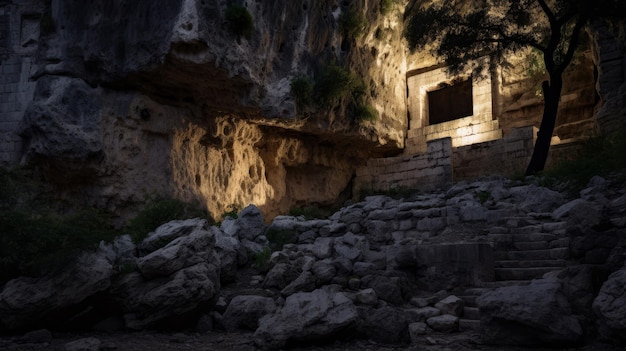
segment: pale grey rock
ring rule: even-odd
[[[215,227],[211,227],[211,230],[215,238],[215,251],[219,257],[220,267],[220,278],[222,282],[227,282],[235,280],[238,267],[244,265],[247,261],[247,254],[236,236],[232,236],[225,233]]]
[[[528,345],[560,345],[578,343],[584,334],[577,318],[572,315],[571,307],[563,291],[561,282],[554,278],[534,280],[528,286],[514,286],[500,288],[482,295],[477,300],[481,318],[481,325],[483,329],[483,338],[486,343],[495,344]]]
[[[126,327],[135,330],[141,330],[193,310],[202,307],[210,306],[218,297],[220,288],[219,263],[216,259],[212,261],[199,263],[179,270],[168,276],[160,276],[151,280],[146,280],[139,272],[131,273],[122,278],[114,287],[113,292],[123,307]]]
[[[376,293],[372,288],[368,288],[360,291],[356,294],[356,301],[361,304],[368,305],[375,305],[378,303],[378,299]]]
[[[353,261],[357,260],[361,255],[361,250],[354,246],[349,245],[343,242],[336,242],[333,247],[335,254],[339,256],[348,260]]]
[[[65,344],[63,350],[66,351],[98,351],[101,345],[101,341],[99,339],[92,337],[84,338],[69,342]]]
[[[401,305],[404,301],[402,295],[402,283],[399,277],[389,277],[381,275],[369,275],[361,278],[362,286],[373,289],[379,298],[388,302],[394,305]]]
[[[327,338],[355,325],[359,318],[358,312],[353,302],[342,293],[338,292],[331,292],[321,289],[310,292],[296,293],[286,298],[283,308],[272,315],[268,315],[260,319],[259,326],[254,335],[255,341],[259,347],[276,349],[285,346],[288,341],[310,340],[314,339]]]
[[[265,229],[265,225],[263,217],[261,211],[253,204],[249,205],[240,212],[239,213],[235,221],[238,225],[238,229],[236,232],[236,236],[240,239],[247,239],[252,241],[256,239],[258,236],[262,235]]]
[[[561,220],[559,221],[567,220],[568,226],[569,227],[579,226],[581,229],[586,230],[599,224],[601,220],[601,213],[596,206],[592,203],[582,199],[576,199],[564,204],[555,210],[552,215],[555,220]]]
[[[436,332],[445,333],[449,333],[453,332],[458,331],[459,321],[459,317],[447,314],[431,317],[426,320],[426,324]]]
[[[148,279],[163,276],[167,276],[183,268],[191,266],[208,261],[214,253],[216,238],[215,232],[220,230],[215,227],[210,227],[202,226],[202,229],[192,226],[193,230],[185,236],[181,236],[170,242],[162,248],[154,251],[147,255],[142,257],[137,260],[137,266],[142,275]],[[203,220],[199,220],[200,223],[207,223]]]
[[[317,282],[317,285],[321,285],[329,283],[336,274],[336,269],[331,260],[326,258],[325,260],[319,261],[314,262],[311,268],[311,271],[315,277]]]
[[[290,264],[286,263],[278,263],[273,266],[268,273],[265,278],[262,284],[263,288],[272,288],[283,289],[296,279],[300,274],[299,269]]]
[[[597,317],[598,329],[599,336],[604,340],[623,345],[626,343],[626,268],[623,268],[610,275],[606,282],[604,282],[598,295],[593,302],[593,311]]]
[[[152,232],[148,234],[146,238],[138,245],[140,256],[144,256],[165,246],[173,240],[183,236],[188,236],[196,231],[205,232],[209,230],[208,222],[204,219],[195,218],[197,219],[177,220],[171,221],[160,226]]]
[[[447,314],[459,317],[462,314],[464,305],[464,300],[454,295],[451,295],[436,303],[434,307],[440,310],[442,314]]]
[[[518,205],[519,208],[528,212],[548,212],[552,211],[564,203],[565,200],[563,195],[555,191],[534,185],[525,185],[523,186],[513,187],[508,190],[511,196],[510,201]]]
[[[411,304],[418,307],[419,308],[425,307],[429,305],[429,303],[426,298],[420,297],[412,297],[410,301]]]
[[[309,271],[304,271],[294,280],[288,284],[285,288],[280,291],[283,296],[288,296],[293,294],[297,292],[308,292],[313,291],[316,287],[316,279],[314,275]]]
[[[93,295],[109,288],[114,270],[112,264],[108,259],[106,252],[100,250],[95,252],[81,254],[77,259],[58,274],[53,273],[39,278],[22,277],[11,280],[5,284],[0,292],[0,326],[8,330],[17,330],[28,329],[30,325],[40,325],[47,322],[49,317],[54,315],[58,318],[63,315],[64,310],[73,306]]]
[[[364,224],[367,232],[368,238],[371,242],[376,243],[385,243],[391,240],[391,233],[393,232],[393,228],[392,224],[385,221],[375,220],[367,220]]]
[[[272,298],[252,295],[241,295],[233,298],[231,301],[222,317],[222,324],[227,331],[235,331],[239,329],[245,329],[253,331],[258,328],[258,322],[260,318],[266,315],[274,313],[276,306],[274,301]]]
[[[353,274],[362,277],[373,274],[377,271],[377,267],[375,264],[368,262],[355,262],[353,266]]]
[[[410,340],[413,344],[417,343],[422,339],[424,335],[428,334],[429,330],[429,328],[427,324],[422,322],[416,322],[408,324],[408,329]]]
[[[38,79],[33,103],[27,108],[20,126],[19,134],[26,140],[26,155],[28,159],[39,158],[46,159],[50,167],[50,176],[55,178],[59,183],[70,183],[76,178],[88,176],[94,177],[104,157],[103,144],[100,132],[102,98],[100,89],[90,87],[86,82],[79,78],[44,76]]]
[[[407,318],[403,309],[390,306],[387,306],[375,309],[369,309],[362,310],[362,324],[359,330],[368,338],[376,342],[388,344],[395,344],[407,342],[409,338]]]
[[[319,259],[324,259],[332,256],[333,250],[334,238],[326,237],[319,237],[315,239],[311,252],[312,251],[313,255]]]
[[[441,315],[441,311],[437,308],[430,306],[424,306],[426,307],[406,309],[406,311],[409,321],[414,322],[424,322],[429,318]]]

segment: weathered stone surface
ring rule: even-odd
[[[263,317],[259,322],[259,327],[255,333],[255,341],[260,347],[271,348],[281,348],[289,341],[304,341],[330,337],[354,325],[359,317],[355,306],[343,293],[326,291],[321,289],[306,293],[296,293],[286,298],[284,306],[274,314]]]
[[[266,315],[274,313],[276,306],[272,298],[259,296],[244,295],[234,297],[231,301],[222,317],[222,324],[227,331],[234,331],[238,329],[247,329],[253,331],[257,329],[259,319]]]
[[[183,268],[202,263],[210,259],[214,249],[216,239],[213,230],[218,230],[213,227],[209,230],[202,230],[193,231],[188,235],[179,237],[170,242],[162,248],[154,251],[147,255],[142,257],[137,260],[137,266],[142,275],[149,279],[161,276],[167,276]],[[200,220],[204,222],[206,226],[206,221]]]
[[[64,347],[64,351],[96,351],[100,350],[101,342],[98,338],[90,337],[88,338],[84,338],[73,341],[65,344]]]
[[[443,333],[450,333],[458,330],[459,322],[459,317],[448,314],[443,315],[431,317],[426,320],[426,324],[430,327],[435,331]]]
[[[0,329],[17,330],[27,328],[32,324],[42,324],[51,323],[46,319],[53,315],[63,315],[64,309],[68,309],[95,294],[110,288],[113,271],[112,263],[107,259],[106,254],[102,249],[94,253],[87,253],[80,255],[78,259],[58,275],[51,274],[40,278],[21,277],[7,282],[0,293]]]
[[[440,310],[442,314],[447,314],[459,317],[463,313],[464,301],[458,297],[451,295],[440,301],[436,303],[434,307]]]
[[[598,332],[600,337],[605,340],[624,345],[626,342],[626,319],[623,317],[626,316],[626,267],[612,274],[609,278],[603,285],[598,295],[593,302],[593,309],[598,319]]]
[[[206,220],[198,219],[188,219],[186,220],[177,220],[171,221],[160,226],[146,236],[146,237],[138,246],[141,256],[144,256],[157,250],[158,249],[162,248],[175,239],[183,236],[187,236],[197,231],[203,232],[209,230],[208,222]]]
[[[480,311],[484,342],[492,344],[529,345],[548,344],[559,345],[580,343],[583,333],[580,323],[572,314],[571,308],[561,288],[561,283],[555,279],[542,279],[532,281],[530,285],[524,286],[515,286],[500,288],[484,294],[476,300]]]
[[[155,279],[145,280],[140,273],[130,273],[117,282],[113,291],[123,307],[126,327],[135,330],[140,330],[152,326],[169,318],[179,316],[203,306],[208,306],[216,299],[220,289],[219,270],[217,263],[202,262],[179,270],[168,276],[159,276]]]
[[[408,325],[407,319],[403,310],[395,307],[388,306],[375,309],[371,309],[363,310],[361,330],[368,338],[376,342],[392,344],[406,342],[409,340]]]

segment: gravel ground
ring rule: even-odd
[[[60,351],[68,350],[66,345],[80,339],[95,338],[100,342],[100,351],[146,351],[165,350],[224,351],[228,350],[243,351],[252,351],[257,349],[254,343],[252,333],[211,333],[203,334],[191,333],[138,332],[134,333],[110,333],[106,334],[90,333],[53,334],[52,338],[36,341],[19,337],[0,337],[0,350],[25,351],[37,351],[41,350]],[[472,333],[440,334],[433,333],[426,336],[419,342],[411,345],[384,345],[364,340],[336,341],[330,344],[304,345],[292,345],[290,350],[299,351],[328,351],[335,350],[358,351],[387,351],[398,350],[431,351],[465,351],[469,350],[506,351],[524,351],[535,350],[554,351],[554,349],[513,347],[495,347],[481,344],[479,335]],[[584,347],[564,350],[591,351],[616,351],[625,349],[603,344],[595,344]]]

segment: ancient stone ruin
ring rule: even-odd
[[[547,189],[535,178],[518,181],[509,179],[523,172],[532,152],[541,116],[542,98],[537,94],[545,74],[528,69],[529,52],[508,58],[509,65],[495,65],[486,56],[484,77],[467,72],[452,73],[428,52],[410,52],[403,36],[406,12],[416,1],[278,0],[274,1],[114,0],[107,2],[0,0],[0,164],[3,169],[30,169],[48,186],[46,195],[68,205],[65,211],[92,207],[107,213],[119,229],[153,197],[171,198],[199,205],[218,223],[199,218],[166,222],[135,243],[126,233],[82,255],[61,270],[35,277],[21,277],[0,283],[0,334],[0,348],[40,347],[44,343],[69,349],[107,349],[110,345],[91,337],[58,346],[50,331],[122,333],[149,330],[182,330],[199,335],[237,335],[244,347],[270,349],[338,342],[361,342],[412,347],[444,347],[447,339],[481,344],[576,347],[591,341],[624,346],[625,300],[626,195],[623,183],[610,177],[594,177],[583,190],[574,194]],[[588,40],[566,73],[560,111],[548,162],[553,164],[576,153],[582,141],[625,124],[626,51],[623,20],[595,21],[585,29]],[[292,209],[312,205],[334,209],[326,219],[286,214]],[[228,14],[238,9],[253,19],[249,27]],[[368,25],[346,29],[348,16],[356,16]],[[365,195],[415,190],[403,196]],[[305,93],[297,95],[297,82]]]

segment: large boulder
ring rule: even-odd
[[[215,263],[203,262],[179,270],[165,277],[159,277],[148,281],[138,272],[128,274],[116,283],[113,292],[122,306],[124,311],[123,317],[127,328],[135,330],[140,330],[155,326],[164,325],[170,327],[180,327],[177,323],[184,319],[188,313],[194,314],[197,310],[208,309],[218,297],[220,288],[219,277],[219,265]]]
[[[560,345],[575,344],[581,341],[583,331],[577,318],[572,315],[571,307],[563,291],[561,282],[555,278],[534,280],[528,286],[518,286],[504,287],[485,293],[476,300],[480,311],[483,339],[487,344],[506,345]]]
[[[405,311],[399,308],[390,306],[386,306],[376,309],[362,309],[362,322],[359,327],[361,333],[373,341],[382,343],[391,344],[409,342],[408,321]]]
[[[113,283],[112,294],[121,304],[127,329],[142,329],[170,321],[176,324],[177,318],[201,309],[210,307],[218,297],[220,288],[220,258],[216,248],[216,233],[219,229],[208,226],[206,220],[196,219],[184,221],[173,221],[159,228],[140,245],[147,251],[154,250],[137,260],[137,271],[122,276]],[[160,248],[154,243],[160,243],[165,245]]]
[[[54,323],[58,327],[63,317],[70,317],[71,308],[93,295],[109,288],[113,271],[113,265],[109,257],[111,253],[106,247],[102,247],[95,253],[85,253],[79,256],[76,261],[60,273],[47,275],[39,278],[22,277],[8,281],[0,293],[0,329],[11,331],[25,329],[34,329],[39,326]],[[48,320],[54,317],[55,321]]]
[[[227,331],[235,331],[239,329],[246,329],[254,331],[258,328],[258,322],[261,317],[273,313],[276,309],[276,304],[272,298],[252,295],[240,295],[232,299],[222,317],[222,324]]]
[[[259,322],[259,327],[255,333],[255,341],[258,346],[265,348],[279,348],[284,346],[289,342],[300,342],[317,340],[331,337],[355,325],[359,318],[357,310],[352,301],[341,292],[333,292],[323,289],[319,289],[311,292],[298,293],[288,296],[282,309],[274,314],[263,317]]]
[[[624,345],[626,344],[626,267],[610,275],[609,279],[603,284],[601,289],[593,304],[593,311],[597,317],[598,331],[599,337],[605,340]]]

